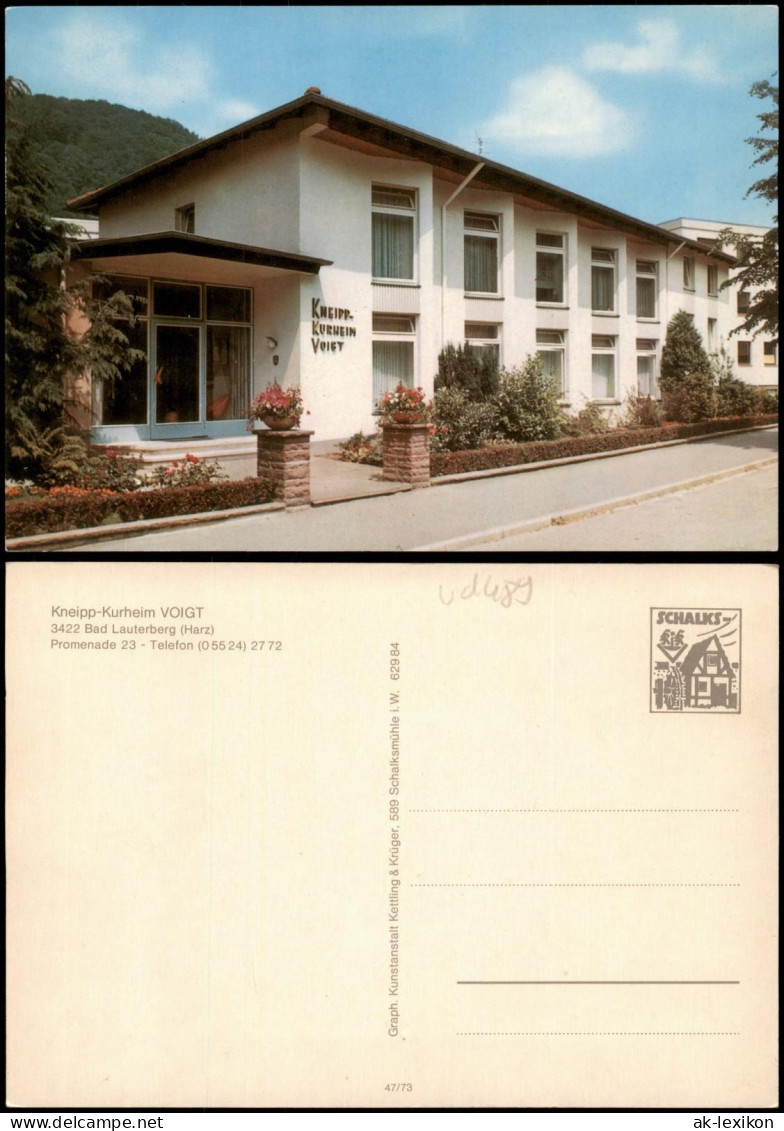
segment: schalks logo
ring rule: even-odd
[[[708,712],[724,714],[740,712],[740,683],[741,609],[653,608],[651,612],[651,712]]]

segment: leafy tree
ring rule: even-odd
[[[722,285],[722,289],[732,285],[751,292],[749,306],[744,322],[730,333],[753,332],[755,336],[761,332],[778,336],[778,215],[773,218],[774,226],[760,239],[737,233],[730,228],[723,229],[717,236],[718,242],[735,248],[739,269],[735,275]],[[763,135],[746,139],[757,154],[752,166],[773,162],[773,173],[757,181],[747,190],[746,197],[752,195],[773,203],[778,199],[778,165],[779,89],[766,80],[753,84],[749,93],[755,97],[772,101],[773,107],[756,116],[762,124]]]
[[[7,228],[6,235],[6,419],[5,452],[6,474],[33,478],[60,462],[73,464],[85,455],[85,448],[74,436],[65,395],[67,378],[89,371],[94,380],[116,380],[142,355],[130,347],[116,320],[134,318],[131,300],[121,292],[104,302],[91,298],[92,284],[97,277],[85,276],[69,286],[68,271],[74,227],[51,219],[45,204],[51,185],[32,157],[29,133],[16,114],[15,107],[31,93],[24,83],[12,77],[6,83],[7,172],[6,177]],[[84,329],[74,329],[76,317]]]
[[[688,422],[697,421],[713,416],[715,409],[715,398],[711,366],[700,335],[694,325],[693,316],[680,309],[669,322],[661,358],[660,377],[664,414],[667,419]]]

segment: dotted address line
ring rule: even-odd
[[[734,808],[598,808],[593,809],[583,808],[566,808],[560,809],[538,808],[415,808],[408,811],[412,813],[736,813],[741,810]]]
[[[685,887],[691,888],[698,887],[712,887],[731,888],[740,887],[740,883],[578,883],[494,883],[490,882],[468,883],[458,882],[454,883],[414,883],[408,886],[415,887],[554,887]]]
[[[457,1032],[457,1036],[507,1036],[514,1035],[537,1036],[561,1036],[565,1035],[594,1036],[620,1035],[627,1036],[631,1035],[660,1036],[735,1036],[740,1035],[740,1031],[470,1031],[466,1032]]]

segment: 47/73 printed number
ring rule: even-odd
[[[385,1090],[393,1092],[409,1092],[413,1091],[413,1084],[405,1082],[403,1083],[389,1083],[385,1085]]]

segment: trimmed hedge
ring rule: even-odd
[[[267,480],[255,478],[239,481],[221,482],[111,494],[87,492],[14,498],[6,500],[6,535],[10,538],[132,521],[235,508],[271,502],[275,494]]]
[[[668,424],[657,428],[609,430],[590,435],[549,441],[539,441],[520,444],[506,444],[466,451],[431,453],[430,461],[431,473],[434,477],[538,462],[626,448],[646,444],[724,432],[731,430],[776,423],[778,418],[776,414],[760,416],[717,419],[690,424]]]

